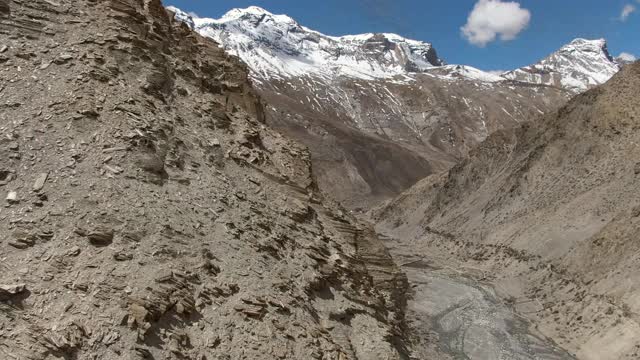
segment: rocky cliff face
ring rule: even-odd
[[[482,274],[483,281],[493,283],[516,310],[533,320],[541,331],[581,359],[634,359],[640,357],[640,285],[634,280],[640,276],[640,245],[636,239],[640,224],[640,199],[637,190],[640,179],[640,111],[640,102],[636,95],[640,89],[640,62],[627,66],[608,83],[578,96],[558,111],[547,115],[540,122],[493,134],[463,162],[444,176],[427,178],[377,212],[378,229],[398,239],[397,251],[407,257],[429,263],[438,259],[456,263],[458,269],[471,269]]]
[[[404,281],[375,236],[321,197],[313,184],[308,150],[268,127],[261,102],[248,83],[248,70],[209,39],[202,38],[167,14],[159,0],[0,0],[0,94],[0,191],[4,205],[0,211],[0,359],[240,359],[340,359],[405,358],[402,343],[397,340],[401,327]]]

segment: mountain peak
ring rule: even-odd
[[[228,52],[241,58],[250,68],[254,77],[264,79],[293,77],[311,74],[326,78],[332,78],[343,76],[365,79],[388,78],[419,72],[444,64],[430,43],[407,39],[395,34],[385,33],[370,33],[358,35],[331,36],[306,28],[287,15],[275,15],[261,7],[253,7],[232,9],[219,19],[198,18],[172,7],[168,9],[176,14],[177,19],[183,21],[203,35],[211,38],[223,46]]]
[[[611,61],[614,61],[608,51],[607,45],[607,41],[604,39],[596,39],[592,40],[580,38],[577,38],[561,48],[560,51],[575,52],[573,51],[584,52],[588,52],[598,54],[598,53],[602,54]]]
[[[607,42],[604,38],[596,39],[575,38],[567,45],[582,46],[592,46],[601,48],[606,46]]]
[[[636,62],[637,58],[633,55],[628,53],[621,53],[617,58],[616,56],[615,60],[618,64],[623,65],[630,64]]]
[[[268,17],[273,19],[278,22],[295,23],[295,21],[290,17],[286,15],[278,15],[274,14],[263,8],[256,6],[252,6],[245,8],[235,8],[227,12],[219,21],[225,21],[242,20],[252,18],[263,18]]]
[[[231,10],[239,11],[247,13],[255,14],[259,14],[261,15],[265,14],[269,15],[273,15],[274,14],[265,9],[261,7],[257,6],[249,6],[249,7],[242,9],[243,8],[238,8]]]
[[[607,81],[620,70],[620,66],[610,55],[607,48],[607,43],[605,39],[590,39],[577,38],[562,47],[557,51],[535,64],[505,73],[503,76],[509,79],[525,82],[554,86],[564,88],[576,93],[584,91]]]

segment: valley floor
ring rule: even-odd
[[[482,270],[467,267],[455,263],[448,257],[446,261],[434,254],[430,256],[418,254],[402,242],[386,237],[386,244],[397,262],[403,269],[407,275],[412,291],[408,304],[407,319],[412,332],[415,336],[413,354],[415,359],[431,359],[436,353],[438,359],[457,359],[480,360],[490,359],[529,360],[569,360],[575,358],[538,333],[526,318],[514,311],[514,304],[500,296]]]

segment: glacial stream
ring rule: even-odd
[[[420,340],[423,346],[414,350],[414,358],[419,359],[488,360],[576,360],[573,356],[555,345],[552,341],[537,333],[528,320],[515,312],[510,305],[498,296],[491,285],[477,280],[478,276],[472,276],[454,265],[441,259],[430,260],[417,254],[393,239],[387,238],[386,244],[396,261],[407,275],[412,294],[408,301],[407,317],[410,327]]]
[[[575,359],[546,339],[531,333],[529,323],[498,298],[492,288],[446,270],[427,269],[418,267],[403,267],[414,290],[413,299],[409,301],[409,315],[417,322],[429,327],[438,334],[440,350],[455,359],[482,360],[566,360]]]

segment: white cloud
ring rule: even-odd
[[[529,25],[531,14],[529,10],[522,8],[518,2],[512,1],[507,2],[500,0],[479,0],[475,5],[468,17],[467,22],[461,29],[464,36],[471,44],[482,47],[486,46],[489,43],[495,41],[497,37],[504,41],[512,40]]]
[[[621,53],[616,57],[626,62],[633,62],[637,60],[636,56],[632,54],[624,52]]]
[[[637,10],[636,6],[631,4],[628,4],[624,6],[619,17],[619,20],[623,22],[627,20],[631,14],[635,12]]]

